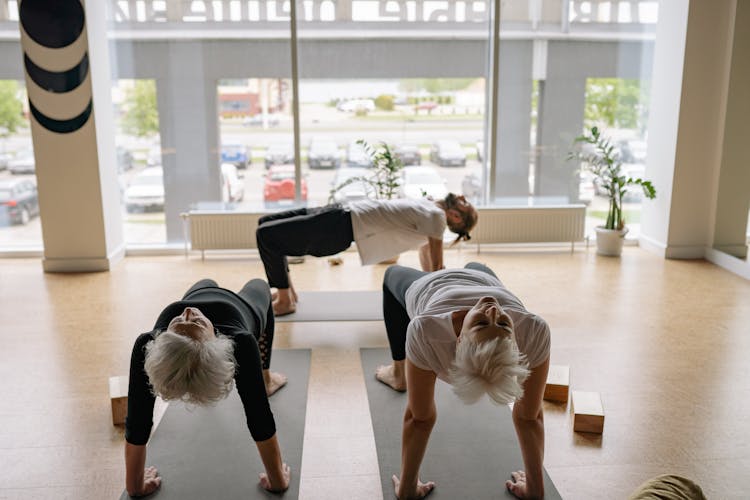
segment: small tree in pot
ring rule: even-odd
[[[568,159],[581,161],[581,169],[589,172],[593,175],[595,183],[603,190],[609,201],[609,206],[605,225],[597,227],[597,250],[599,254],[616,256],[620,255],[624,238],[627,230],[623,216],[623,199],[630,186],[641,189],[645,198],[654,199],[656,195],[656,191],[651,182],[646,180],[626,176],[623,172],[619,154],[608,137],[602,136],[600,131],[597,127],[593,127],[574,140],[574,150],[569,153]]]
[[[371,188],[375,199],[391,199],[398,196],[401,184],[401,172],[404,167],[402,161],[396,157],[388,144],[384,142],[379,143],[375,148],[362,139],[356,142],[362,146],[372,162],[371,174],[350,178],[331,189],[329,197],[329,202],[333,201],[336,192],[353,183],[362,183]]]

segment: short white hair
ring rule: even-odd
[[[197,405],[209,405],[227,397],[233,387],[235,370],[234,345],[229,338],[219,335],[214,339],[204,341],[198,340],[167,330],[157,334],[156,339],[146,344],[145,369],[154,392],[165,400],[178,400]]]
[[[523,383],[529,374],[528,366],[525,356],[519,352],[515,343],[510,337],[502,338],[497,337],[492,339],[478,342],[471,339],[463,339],[457,346],[455,358],[450,371],[450,377],[454,393],[466,404],[474,404],[486,393],[491,400],[498,405],[510,403],[520,398],[523,394]]]

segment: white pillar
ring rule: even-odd
[[[650,99],[648,150],[645,177],[652,181],[657,190],[656,200],[643,200],[640,245],[669,258],[702,258],[711,244],[729,75],[733,18],[736,0],[716,0],[711,2],[675,0],[666,0],[659,3],[659,19],[655,48],[653,81]]]
[[[78,0],[28,0],[21,3],[20,16],[21,46],[23,50],[26,82],[31,112],[30,122],[35,154],[44,248],[43,270],[50,272],[106,271],[124,255],[124,249],[115,148],[108,46],[105,30],[105,4],[94,0],[84,3]]]

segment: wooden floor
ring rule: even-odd
[[[479,255],[468,249],[447,251],[446,266],[456,267],[475,259],[489,264],[530,309],[544,317],[553,329],[552,364],[570,364],[572,389],[600,392],[607,416],[602,437],[574,433],[566,406],[545,403],[546,447],[545,466],[565,499],[623,498],[645,479],[661,473],[677,473],[696,480],[711,499],[750,498],[750,283],[704,261],[668,261],[635,247],[626,247],[621,259],[599,257],[591,250],[503,249]],[[112,375],[126,374],[132,344],[138,333],[149,330],[161,308],[201,277],[211,277],[227,288],[238,289],[249,278],[263,276],[258,257],[251,254],[207,257],[128,257],[107,274],[43,274],[39,260],[0,259],[0,498],[115,499],[124,488],[123,429],[111,426],[107,379]],[[302,471],[301,499],[382,499],[363,376],[358,353],[359,346],[387,346],[382,323],[279,323],[274,348],[313,348]],[[330,267],[324,258],[291,267],[298,290],[378,290],[385,266],[360,267],[355,253],[345,253],[343,266]],[[403,254],[401,264],[417,266],[416,253]],[[498,471],[498,489],[509,471]]]

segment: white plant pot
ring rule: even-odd
[[[622,251],[625,237],[628,231],[628,227],[621,230],[614,230],[606,229],[601,226],[595,227],[596,234],[597,254],[607,256],[620,256]]]

